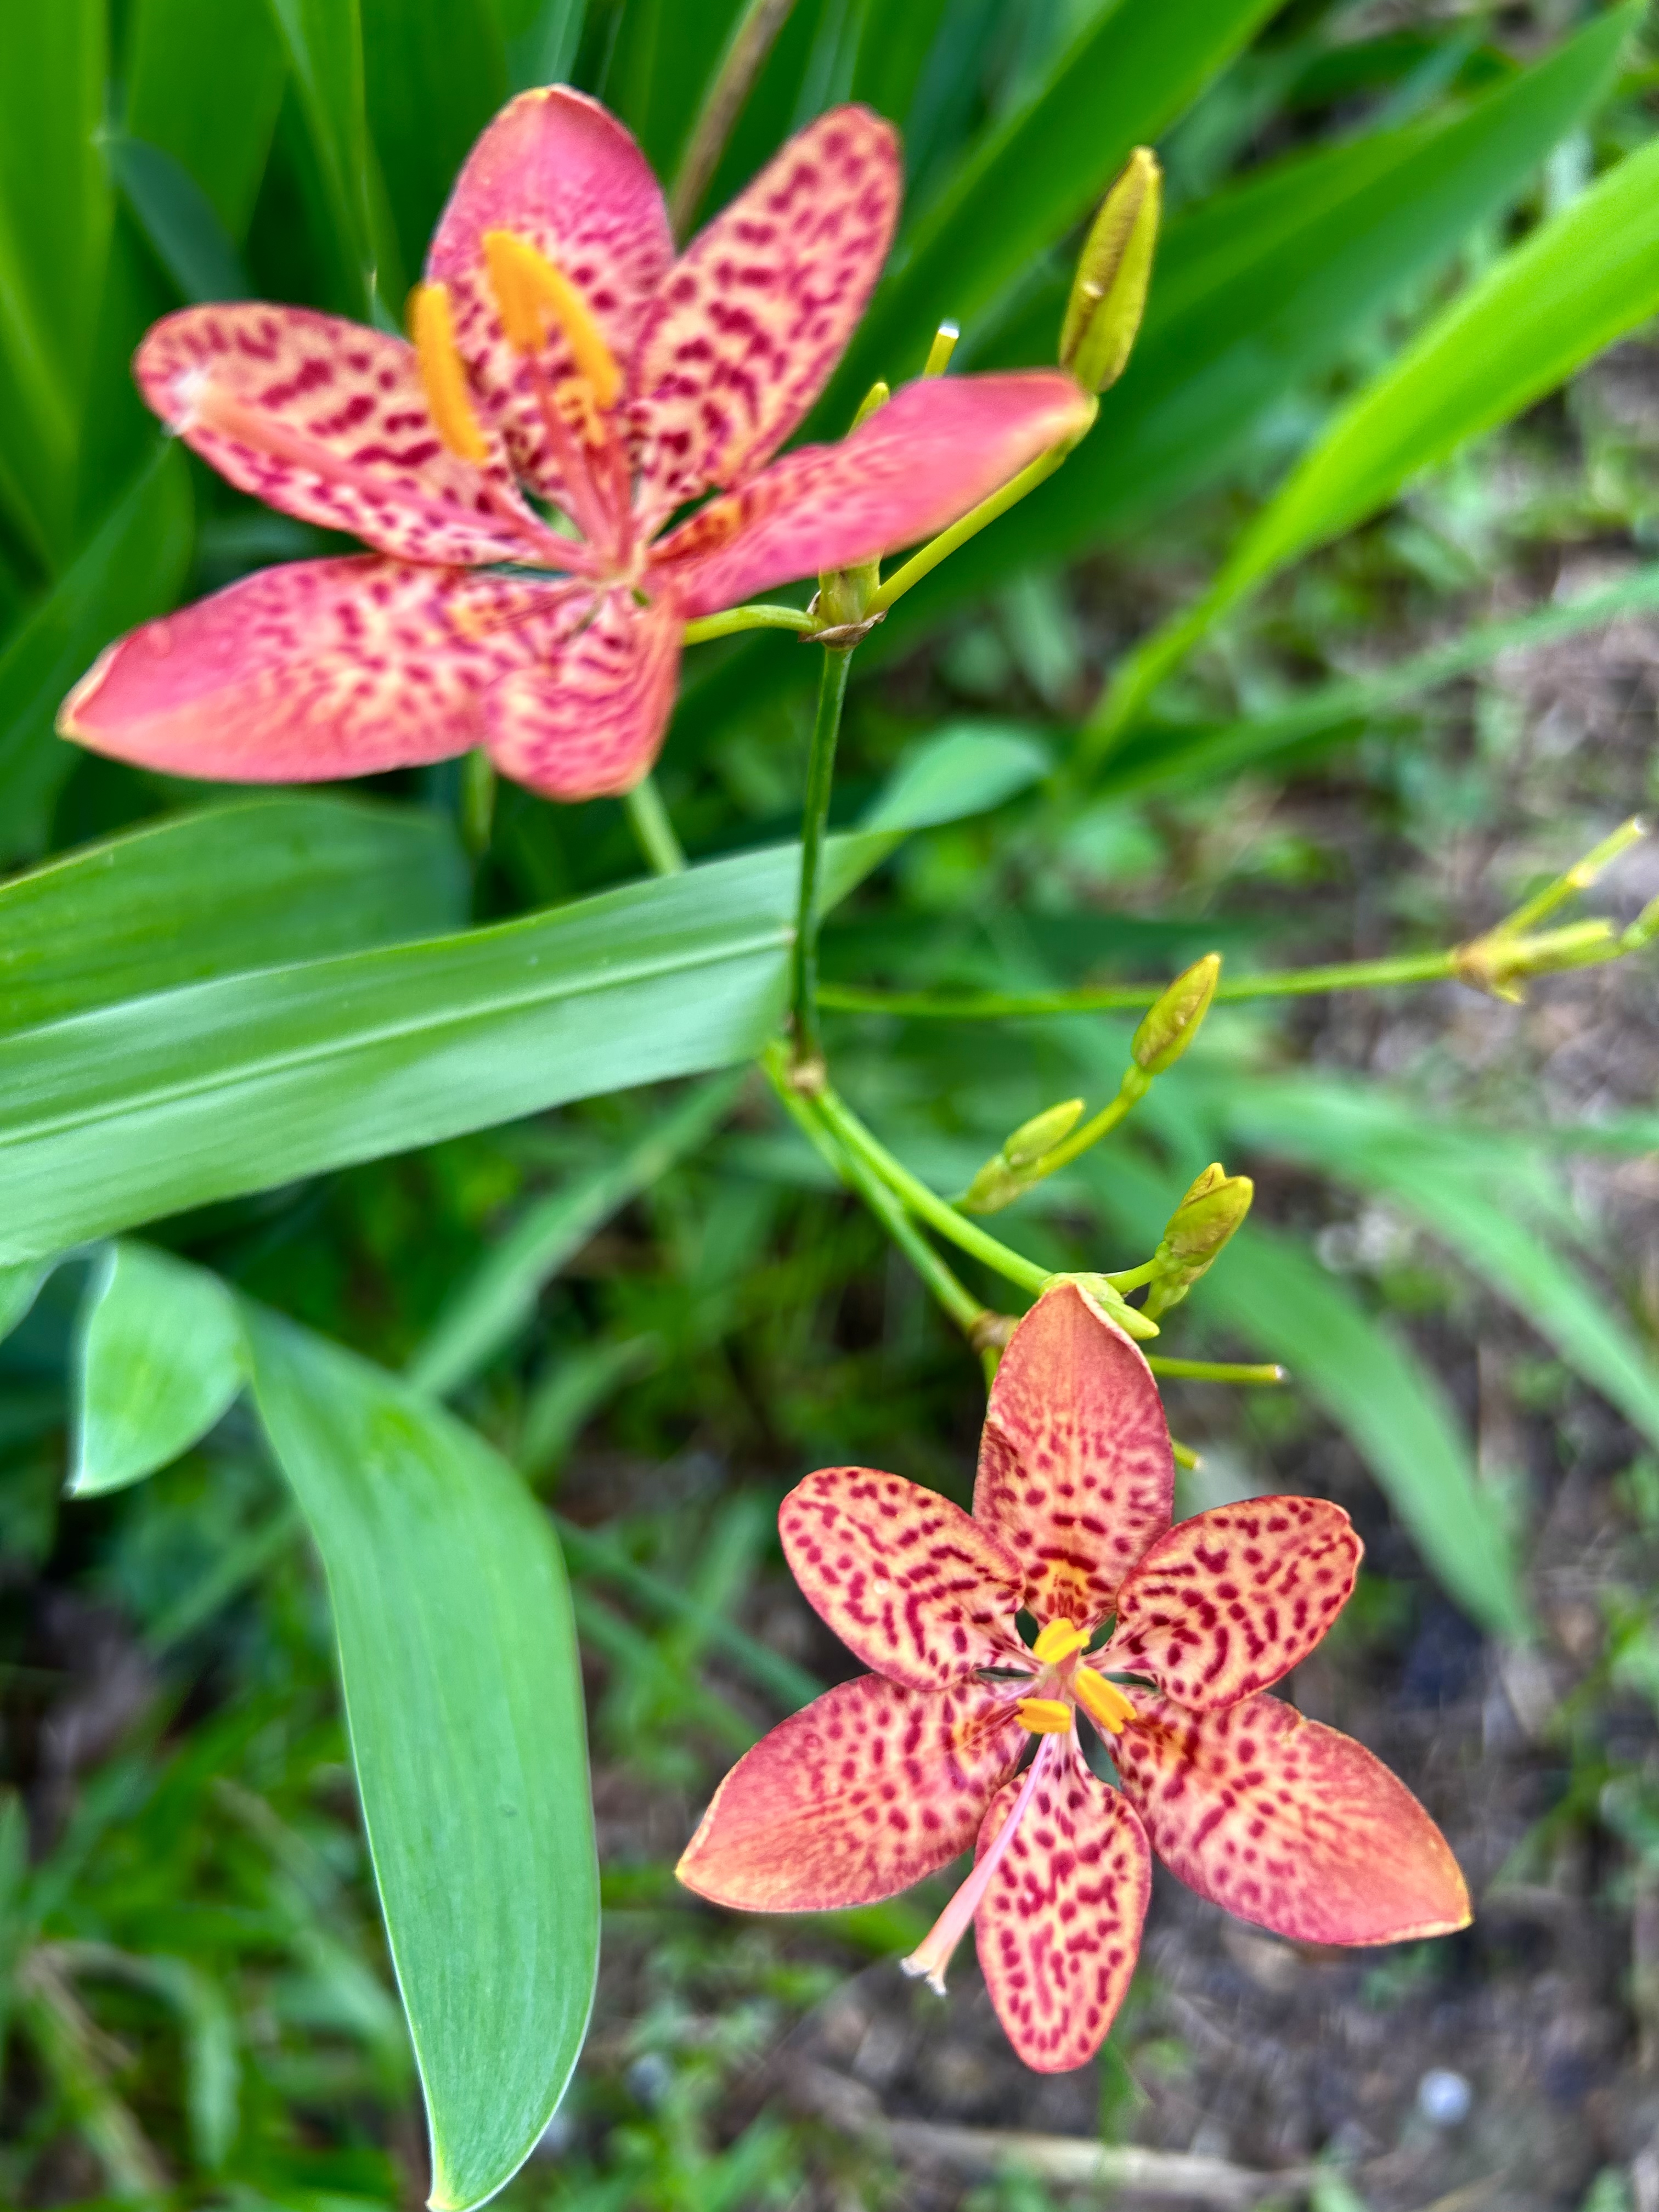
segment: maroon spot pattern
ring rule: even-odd
[[[981,1667],[1013,1665],[1030,1669],[1030,1656],[1012,1628],[1023,1582],[1018,1564],[1004,1546],[951,1501],[897,1476],[864,1468],[821,1469],[804,1480],[784,1499],[778,1519],[787,1563],[804,1595],[834,1632],[865,1662],[893,1680],[921,1690],[962,1681]]]
[[[445,758],[480,741],[482,696],[511,671],[544,657],[587,588],[354,556],[285,565],[252,574],[209,599],[143,627],[112,647],[66,702],[62,726],[86,744],[179,773],[252,781],[325,780]]]
[[[772,1911],[829,1910],[890,1897],[945,1864],[972,1844],[990,1796],[1012,1769],[1029,1738],[1012,1715],[1012,1693],[976,1684],[922,1692],[868,1674],[832,1689],[774,1729],[746,1754],[725,1778],[678,1866],[679,1879],[713,1901],[743,1909]]]
[[[1470,1912],[1462,1878],[1445,1840],[1411,1792],[1362,1746],[1268,1695],[1252,1696],[1220,1711],[1195,1716],[1162,1698],[1138,1692],[1138,1715],[1112,1747],[1123,1784],[1161,1857],[1190,1887],[1240,1917],[1294,1940],[1336,1944],[1373,1944],[1444,1933],[1466,1924]]]
[[[1151,1674],[1170,1697],[1190,1710],[1212,1710],[1265,1688],[1285,1675],[1321,1641],[1351,1594],[1364,1548],[1342,1508],[1322,1499],[1279,1495],[1253,1499],[1198,1515],[1171,1529],[1141,1561],[1118,1592],[1116,1624],[1104,1665]]]
[[[638,146],[623,125],[592,100],[563,86],[528,91],[510,102],[480,137],[465,165],[433,240],[427,274],[450,287],[458,349],[471,374],[479,419],[503,436],[515,469],[545,497],[562,503],[565,489],[539,408],[529,365],[508,345],[501,329],[483,261],[482,238],[489,228],[508,229],[536,247],[577,288],[624,374],[648,310],[674,256],[661,191]],[[555,387],[576,366],[562,333],[555,333],[538,363]]]
[[[655,521],[711,484],[726,486],[766,461],[799,422],[820,391],[863,311],[890,244],[902,182],[896,135],[889,124],[861,106],[840,106],[810,124],[693,242],[665,280],[641,337],[634,373],[642,512]]]
[[[1006,1353],[992,1389],[981,1443],[974,1503],[974,1517],[999,1534],[1025,1568],[1025,1601],[1040,1622],[1063,1616],[1092,1628],[1110,1613],[1120,1581],[1169,1527],[1173,1496],[1173,1461],[1161,1399],[1143,1357],[1073,1284],[1048,1291],[1021,1322]]]
[[[1041,1782],[975,1917],[978,1955],[997,2014],[1021,2059],[1036,2071],[1065,2071],[1086,2063],[1103,2043],[1131,1982],[1151,1890],[1152,1857],[1141,1824],[1124,1797],[1091,1774],[1071,1743]],[[982,1856],[1010,1814],[1019,1784],[1010,1781],[993,1801],[982,1825],[976,1856]]]
[[[185,309],[155,324],[137,351],[134,373],[148,403],[196,451],[238,488],[298,519],[349,533],[398,558],[447,565],[526,558],[526,544],[548,536],[522,501],[500,453],[483,470],[453,456],[441,444],[428,413],[411,348],[398,337],[307,309],[242,302]],[[250,418],[250,436],[231,436],[197,416],[211,395],[224,397]],[[290,457],[295,448],[315,447],[317,465],[303,466]],[[519,517],[517,530],[501,511]]]
[[[624,792],[638,781],[655,756],[672,708],[680,654],[681,614],[666,594],[642,607],[626,587],[582,595],[592,605],[592,616],[539,665],[512,674],[491,690],[483,703],[487,746],[495,764],[508,776],[557,800],[567,802]]]

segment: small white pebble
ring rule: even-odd
[[[1468,2118],[1474,2097],[1470,2083],[1461,2075],[1449,2069],[1432,2069],[1421,2077],[1417,2090],[1417,2105],[1421,2116],[1435,2127],[1454,2128]]]

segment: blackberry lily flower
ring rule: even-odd
[[[64,702],[60,729],[90,748],[173,773],[251,781],[338,778],[438,759],[481,743],[505,774],[561,800],[627,791],[650,769],[672,707],[683,624],[790,579],[861,563],[937,532],[1090,420],[1092,402],[1060,371],[929,380],[908,386],[842,443],[774,456],[817,397],[862,312],[890,243],[901,185],[895,133],[865,108],[842,106],[811,123],[676,259],[660,190],[630,134],[596,102],[557,86],[521,94],[489,125],[464,167],[412,303],[413,343],[307,309],[246,302],[192,307],[155,325],[135,359],[142,392],[163,421],[234,484],[301,520],[357,535],[374,552],[270,568],[132,634],[106,653]]]
[[[1139,1351],[1071,1283],[1047,1292],[1016,1329],[991,1392],[971,1514],[896,1475],[846,1467],[811,1474],[784,1500],[779,1523],[789,1564],[809,1601],[872,1672],[836,1686],[771,1732],[727,1774],[678,1866],[681,1881],[720,1904],[758,1911],[830,1910],[890,1897],[975,1844],[975,1866],[906,1967],[941,1989],[948,1960],[971,1919],[992,2001],[1019,2056],[1040,2072],[1080,2066],[1101,2045],[1131,1980],[1150,1890],[1152,1850],[1198,1893],[1283,1936],[1319,1943],[1375,1944],[1453,1931],[1470,1918],[1466,1887],[1446,1842],[1415,1798],[1363,1747],[1264,1692],[1318,1644],[1351,1592],[1362,1547],[1340,1507],[1303,1497],[1260,1498],[1171,1525],[1173,1460],[1158,1390]],[[1099,1780],[1081,1757],[1078,1712],[1104,1738],[1121,1787]],[[1038,1626],[1030,1647],[1015,1627],[1023,1607]]]

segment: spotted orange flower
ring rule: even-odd
[[[680,1880],[719,1904],[756,1911],[826,1910],[886,1899],[975,1846],[975,1867],[906,1966],[937,1986],[970,1920],[991,1998],[1020,2057],[1042,2072],[1080,2066],[1099,2046],[1130,1984],[1150,1891],[1152,1850],[1200,1894],[1283,1936],[1319,1943],[1375,1944],[1453,1931],[1470,1918],[1466,1886],[1443,1837],[1405,1787],[1363,1747],[1265,1692],[1320,1642],[1352,1590],[1362,1546],[1339,1506],[1299,1497],[1262,1497],[1170,1524],[1174,1462],[1158,1389],[1139,1352],[1075,1285],[1048,1291],[1015,1330],[990,1395],[972,1514],[896,1475],[848,1467],[811,1474],[785,1499],[779,1522],[789,1564],[810,1602],[872,1672],[836,1686],[770,1733],[726,1776],[678,1866]],[[1111,1757],[1118,1787],[1092,1771],[1078,1740],[1080,1712]],[[1016,1626],[1023,1609],[1036,1624],[1030,1645]]]
[[[793,578],[860,563],[937,532],[1087,422],[1092,402],[1058,371],[926,380],[905,388],[840,444],[777,453],[820,393],[862,312],[893,236],[901,173],[891,127],[863,107],[840,107],[813,122],[677,258],[658,183],[627,130],[593,100],[558,86],[521,94],[487,129],[465,165],[411,305],[414,343],[305,308],[244,302],[191,307],[155,325],[135,360],[142,393],[166,423],[234,484],[302,520],[357,536],[374,551],[270,568],[131,635],[108,651],[66,701],[59,727],[90,748],[176,774],[252,781],[328,779],[433,761],[482,744],[505,774],[561,800],[627,791],[655,759],[672,706],[684,623]]]

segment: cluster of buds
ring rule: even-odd
[[[1142,1019],[1132,1040],[1130,1061],[1114,1101],[1079,1127],[1084,1102],[1074,1099],[1053,1106],[1020,1126],[979,1170],[959,1203],[964,1212],[982,1214],[1001,1210],[1040,1181],[1071,1162],[1118,1125],[1160,1075],[1176,1061],[1193,1042],[1213,999],[1220,971],[1220,957],[1212,952],[1191,966],[1164,992]]]
[[[1535,927],[1571,897],[1590,888],[1617,858],[1650,832],[1645,818],[1634,816],[1492,928],[1458,947],[1451,957],[1451,972],[1462,981],[1509,1003],[1522,1003],[1527,979],[1616,959],[1643,949],[1659,937],[1659,898],[1650,902],[1622,932],[1601,917],[1541,931]]]

